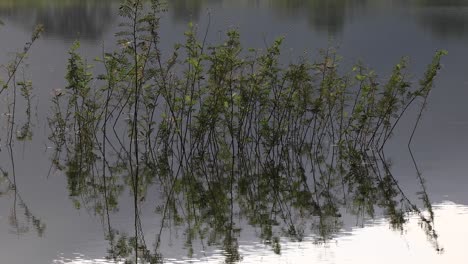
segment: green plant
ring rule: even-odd
[[[19,235],[29,231],[31,226],[37,231],[38,236],[42,236],[46,228],[46,224],[39,219],[29,208],[22,197],[17,185],[16,176],[15,164],[13,156],[14,134],[17,141],[23,141],[32,140],[31,117],[32,82],[26,79],[26,74],[24,69],[26,65],[25,61],[33,45],[40,36],[43,30],[42,26],[37,26],[33,32],[30,40],[26,43],[21,51],[14,53],[13,59],[4,65],[0,65],[0,69],[4,70],[4,78],[0,77],[0,97],[5,104],[6,127],[6,143],[2,144],[6,147],[9,155],[10,169],[9,171],[0,168],[1,173],[0,180],[8,183],[8,187],[5,193],[0,194],[13,193],[13,205],[8,220],[15,233]],[[18,87],[21,95],[25,102],[25,112],[26,122],[16,131],[18,127],[16,117],[17,113]],[[17,214],[19,210],[23,211],[23,218]],[[4,24],[0,21],[0,26]],[[5,139],[0,138],[0,142]]]
[[[279,235],[300,241],[310,232],[316,233],[319,242],[329,239],[340,229],[342,207],[361,217],[373,217],[376,208],[382,208],[395,229],[402,229],[409,213],[418,213],[430,239],[437,242],[432,225],[434,218],[424,216],[422,209],[432,210],[422,177],[418,171],[424,208],[420,208],[405,195],[391,171],[390,164],[384,154],[384,148],[400,120],[419,99],[423,101],[412,134],[418,125],[444,52],[437,52],[419,86],[413,86],[408,79],[406,58],[402,59],[394,68],[387,82],[381,85],[376,73],[359,63],[345,74],[340,68],[340,59],[332,48],[322,51],[317,63],[306,57],[286,66],[281,63],[281,37],[265,50],[243,50],[237,30],[229,30],[223,43],[210,46],[198,40],[196,27],[189,23],[185,43],[177,45],[168,59],[163,61],[159,47],[158,15],[164,8],[158,0],[147,2],[132,0],[123,2],[119,12],[126,20],[117,36],[121,49],[103,55],[99,62],[105,66],[105,72],[96,76],[78,53],[78,43],[71,48],[67,75],[68,85],[64,92],[53,97],[53,113],[49,120],[52,133],[50,138],[56,145],[55,164],[67,174],[70,194],[78,205],[91,206],[106,224],[106,236],[110,241],[109,257],[128,261],[157,263],[163,260],[159,251],[165,226],[183,227],[186,240],[185,245],[190,256],[193,252],[193,241],[197,239],[221,246],[226,253],[226,263],[241,260],[237,240],[243,219],[260,229],[260,237],[265,244],[271,245],[275,253],[280,253]],[[147,247],[140,217],[141,204],[156,194],[159,198],[154,202],[162,219],[153,250]],[[132,193],[134,233],[131,237],[112,228],[111,213],[118,208],[118,199],[126,188]]]

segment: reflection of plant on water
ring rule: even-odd
[[[8,196],[13,192],[13,205],[10,211],[9,219],[9,223],[13,229],[13,232],[19,235],[28,232],[32,225],[40,237],[43,234],[46,226],[28,207],[21,195],[16,182],[16,176],[13,146],[15,141],[26,141],[32,139],[31,120],[32,83],[26,78],[23,70],[25,66],[25,59],[34,42],[38,39],[43,30],[42,26],[38,26],[33,33],[30,41],[25,44],[21,52],[15,53],[13,59],[5,65],[0,65],[5,71],[5,80],[0,79],[0,94],[5,105],[5,114],[1,116],[3,117],[6,125],[6,140],[1,146],[0,151],[8,151],[9,161],[8,171],[0,167],[0,185],[2,188],[0,191],[0,196]],[[15,117],[18,113],[16,109],[18,101],[21,99],[25,102],[24,111],[25,122],[21,125]],[[18,215],[19,208],[23,213],[23,220]],[[18,93],[22,96],[18,99]]]
[[[55,164],[67,174],[69,191],[77,206],[86,205],[102,215],[107,227],[111,258],[141,258],[152,263],[160,260],[161,237],[165,226],[179,226],[185,229],[185,246],[191,256],[194,241],[199,240],[208,245],[221,245],[229,263],[241,259],[238,249],[239,221],[243,219],[260,230],[260,238],[280,254],[279,236],[286,236],[299,242],[312,231],[322,240],[330,239],[340,228],[340,207],[360,216],[373,216],[376,207],[383,209],[393,228],[402,229],[409,211],[418,213],[429,238],[436,242],[437,235],[432,228],[433,214],[426,215],[403,193],[392,174],[383,150],[400,119],[416,101],[422,101],[421,114],[437,72],[443,51],[436,54],[418,88],[414,88],[407,80],[407,62],[404,58],[395,66],[388,83],[381,85],[375,72],[358,63],[349,74],[339,75],[339,61],[332,50],[323,51],[321,62],[311,63],[304,59],[285,68],[279,62],[281,39],[265,51],[251,50],[244,57],[237,31],[229,31],[223,44],[210,47],[198,41],[193,26],[186,33],[186,42],[178,46],[167,61],[162,61],[157,28],[159,1],[152,1],[153,8],[147,16],[142,10],[142,4],[137,1],[124,4],[120,10],[129,22],[119,35],[123,44],[121,50],[103,54],[104,73],[94,77],[77,51],[78,43],[71,49],[67,75],[68,85],[65,93],[53,98],[54,114],[50,119],[52,134],[50,138],[56,145]],[[140,204],[149,197],[148,190],[153,184],[160,188],[160,199],[154,202],[162,220],[152,251],[147,247],[140,219]],[[111,212],[118,209],[118,200],[126,185],[133,192],[134,222],[134,235],[122,235],[112,227]],[[433,212],[421,177],[423,209]],[[91,86],[93,80],[99,80],[101,86]],[[414,129],[421,118],[419,113]]]
[[[51,131],[50,139],[54,144],[53,164],[67,176],[69,193],[78,208],[84,206],[102,217],[110,247],[109,258],[138,262],[159,263],[162,259],[161,251],[162,237],[167,228],[183,228],[189,256],[193,255],[193,242],[200,241],[205,245],[219,245],[224,251],[226,262],[231,263],[243,258],[238,251],[241,222],[245,221],[260,230],[260,239],[276,253],[281,254],[280,236],[301,242],[308,234],[315,234],[318,242],[330,240],[340,229],[342,212],[373,217],[377,208],[382,209],[395,230],[402,230],[410,212],[419,215],[422,226],[438,251],[437,236],[432,226],[434,218],[421,174],[416,170],[421,189],[420,196],[423,206],[419,207],[404,194],[391,171],[384,149],[401,118],[408,112],[409,107],[420,104],[409,146],[424,109],[444,52],[437,52],[417,88],[408,81],[406,58],[395,65],[388,81],[381,85],[375,72],[358,63],[345,75],[339,68],[340,60],[332,49],[323,50],[319,62],[311,62],[305,58],[285,67],[279,62],[281,38],[265,50],[242,50],[237,31],[228,31],[224,44],[209,47],[198,40],[196,29],[191,25],[185,34],[186,42],[177,46],[168,59],[164,60],[159,49],[158,16],[164,7],[156,0],[150,1],[150,8],[145,8],[141,0],[128,0],[120,7],[120,15],[127,20],[118,36],[121,49],[103,54],[100,60],[105,70],[95,77],[90,71],[90,67],[78,53],[78,42],[71,48],[66,77],[69,85],[62,91],[57,91],[52,99],[52,115],[48,118]],[[126,189],[132,192],[133,220],[133,234],[126,234],[113,227],[112,218]],[[142,205],[144,201],[153,203],[162,220],[152,250],[148,247],[141,219]],[[150,201],[156,185],[158,199]]]
[[[42,236],[46,228],[46,224],[39,219],[29,208],[22,197],[18,189],[16,182],[16,175],[14,167],[14,162],[12,149],[10,148],[8,149],[11,160],[12,175],[10,178],[7,172],[0,168],[1,172],[0,179],[0,186],[2,186],[2,190],[0,190],[0,197],[4,196],[8,196],[13,192],[13,204],[11,210],[10,209],[9,222],[10,226],[14,229],[11,231],[18,235],[21,235],[29,232],[31,226],[34,228],[38,236]],[[22,217],[18,215],[18,211],[22,210]]]

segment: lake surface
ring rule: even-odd
[[[449,1],[435,0],[407,1],[327,0],[250,0],[235,1],[201,0],[178,0],[170,2],[161,22],[161,50],[170,50],[175,43],[182,41],[189,21],[195,21],[201,37],[209,25],[207,43],[218,43],[229,27],[240,30],[242,43],[249,47],[263,48],[280,36],[285,36],[283,59],[286,63],[302,56],[315,56],[318,49],[336,45],[345,65],[351,65],[361,60],[385,77],[402,56],[410,56],[411,71],[416,78],[422,75],[436,50],[445,48],[450,54],[443,58],[443,66],[430,97],[428,106],[413,143],[413,152],[424,177],[436,216],[435,224],[444,252],[438,254],[426,239],[416,219],[411,220],[403,234],[390,230],[387,219],[381,217],[356,224],[356,219],[349,217],[336,237],[325,244],[314,243],[314,237],[307,237],[300,243],[281,238],[281,255],[276,255],[257,238],[257,230],[245,224],[239,239],[239,250],[245,263],[396,263],[465,263],[468,256],[463,246],[467,241],[468,227],[464,224],[468,219],[468,136],[468,103],[468,76],[465,71],[468,58],[468,1],[456,0]],[[27,41],[35,24],[45,24],[45,33],[32,49],[28,59],[29,67],[26,71],[34,86],[33,107],[36,113],[33,118],[33,141],[15,143],[11,158],[5,145],[3,130],[0,145],[0,167],[16,180],[16,193],[9,191],[6,179],[0,179],[0,262],[13,264],[34,263],[105,263],[107,244],[100,218],[85,209],[77,210],[69,198],[66,179],[62,172],[51,169],[51,144],[48,139],[49,131],[46,118],[50,112],[50,99],[54,90],[64,88],[68,50],[76,38],[81,41],[81,50],[90,60],[102,54],[102,49],[113,49],[115,28],[119,20],[117,13],[119,5],[116,1],[0,0],[0,19],[6,24],[0,28],[0,62],[4,62]],[[413,120],[403,120],[401,133],[396,133],[386,150],[393,163],[393,173],[410,197],[416,198],[419,191],[415,172],[406,145]],[[218,263],[224,260],[223,252],[215,246],[194,245],[193,259],[188,259],[183,239],[183,231],[165,234],[162,252],[168,263]],[[124,213],[131,205],[124,202],[120,213],[113,216],[115,226],[131,231],[133,219]],[[158,230],[160,220],[149,217],[142,219],[147,230]],[[152,204],[144,203],[142,210],[154,211]],[[47,227],[39,235],[35,225]],[[6,104],[2,101],[1,112],[6,113]]]

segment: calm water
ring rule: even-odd
[[[330,44],[337,46],[346,66],[361,60],[379,72],[387,74],[401,56],[410,56],[411,72],[420,77],[436,49],[445,49],[449,52],[430,98],[430,103],[414,143],[414,153],[425,178],[430,196],[435,205],[436,223],[444,253],[437,254],[425,237],[416,220],[410,222],[404,235],[390,230],[385,219],[380,218],[355,226],[355,219],[348,219],[339,235],[326,245],[315,245],[312,237],[301,243],[282,240],[282,253],[279,257],[258,241],[255,229],[245,225],[239,241],[241,254],[245,263],[420,263],[465,263],[468,254],[463,246],[467,243],[468,228],[465,223],[468,219],[468,162],[468,103],[468,78],[466,72],[468,57],[468,1],[456,0],[386,1],[346,0],[238,0],[173,0],[169,5],[169,11],[163,15],[161,30],[162,49],[169,50],[174,43],[182,41],[188,22],[193,20],[202,33],[209,24],[208,42],[216,43],[228,28],[239,28],[243,42],[246,46],[262,48],[279,36],[284,36],[285,62],[301,56],[313,56],[319,48],[325,48]],[[113,32],[119,19],[116,13],[119,4],[114,1],[0,0],[0,18],[5,24],[0,30],[0,61],[5,62],[9,56],[8,52],[17,50],[27,40],[34,25],[40,22],[46,26],[45,34],[33,49],[28,60],[30,65],[27,71],[34,84],[34,136],[32,142],[16,144],[12,154],[15,166],[14,175],[9,155],[4,141],[0,141],[0,167],[16,178],[17,196],[10,192],[4,193],[8,185],[5,179],[0,178],[0,263],[103,263],[107,247],[100,219],[87,211],[74,209],[66,188],[66,180],[62,173],[50,169],[51,165],[46,118],[50,111],[49,104],[52,91],[65,85],[64,75],[68,49],[75,39],[81,39],[82,50],[90,60],[100,55],[103,47],[113,49]],[[168,263],[218,263],[223,261],[223,254],[215,247],[195,246],[194,259],[187,260],[181,233],[166,233],[163,251]],[[407,129],[396,135],[387,150],[394,164],[394,174],[410,196],[415,197],[418,189],[415,173],[406,148]],[[115,225],[125,230],[131,228],[132,220],[123,210],[114,217]],[[47,226],[40,237],[32,224],[28,223],[31,214]],[[158,219],[148,217],[142,221],[148,230],[159,229]],[[144,204],[144,209],[152,211],[152,204]],[[0,111],[6,113],[4,102]],[[404,120],[403,124],[410,124],[412,120]]]

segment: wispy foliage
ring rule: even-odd
[[[438,51],[418,86],[413,85],[408,78],[406,57],[397,63],[385,84],[374,71],[359,63],[343,75],[335,50],[324,50],[317,61],[304,57],[296,63],[284,65],[280,62],[282,38],[277,40],[265,50],[243,50],[238,31],[228,31],[224,43],[209,46],[198,38],[196,27],[190,24],[185,36],[185,42],[176,46],[168,60],[163,61],[159,47],[159,14],[164,8],[159,1],[124,1],[119,12],[125,20],[118,35],[121,48],[111,53],[104,53],[99,61],[106,68],[102,74],[95,76],[77,51],[77,44],[71,49],[67,75],[68,85],[64,93],[56,94],[50,124],[52,131],[51,139],[56,145],[55,165],[66,172],[70,194],[79,205],[89,206],[102,216],[110,244],[109,255],[115,259],[125,258],[127,262],[157,263],[163,260],[160,251],[162,235],[166,226],[184,227],[185,243],[189,257],[193,252],[193,242],[198,239],[209,245],[218,245],[223,248],[228,263],[239,261],[238,240],[242,220],[258,228],[260,239],[276,253],[281,253],[280,235],[299,241],[311,232],[316,234],[318,242],[331,239],[340,228],[343,210],[364,217],[373,217],[377,208],[383,209],[393,228],[402,230],[410,212],[418,214],[430,239],[436,241],[437,235],[433,230],[433,214],[426,218],[424,210],[432,211],[421,174],[417,170],[424,208],[419,208],[401,189],[383,150],[400,120],[416,102],[423,101],[413,132],[419,122],[444,52]],[[131,237],[112,228],[111,213],[118,208],[119,196],[126,187],[132,193],[134,214],[134,233]],[[148,201],[155,204],[162,220],[153,248],[147,246],[140,217],[142,204],[156,194],[159,199]]]
[[[39,236],[43,235],[46,228],[45,223],[29,209],[19,190],[20,188],[17,184],[13,148],[15,141],[28,141],[32,139],[31,105],[32,97],[32,82],[26,78],[26,59],[33,45],[38,39],[43,31],[43,27],[39,25],[34,30],[29,41],[25,43],[21,50],[13,53],[13,58],[4,65],[0,65],[1,72],[0,79],[0,99],[2,102],[2,113],[0,120],[2,124],[2,128],[6,128],[6,136],[0,134],[0,151],[7,151],[9,156],[7,169],[0,168],[1,173],[0,178],[0,183],[6,183],[7,189],[0,192],[0,196],[4,194],[12,194],[13,202],[8,219],[13,233],[20,235],[29,231],[33,227]],[[22,97],[24,104],[24,114],[25,120],[21,126],[17,117],[17,105]],[[4,25],[1,20],[0,25]]]

